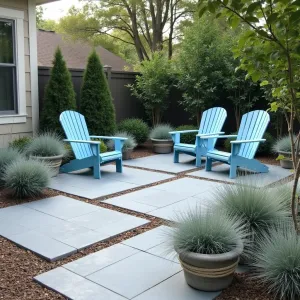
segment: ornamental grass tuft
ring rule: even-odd
[[[161,124],[156,126],[151,130],[150,134],[150,138],[153,139],[170,140],[171,140],[171,134],[170,136],[169,132],[173,131],[173,127],[171,125],[167,124]]]
[[[124,142],[122,150],[124,151],[126,150],[135,148],[137,145],[137,143],[134,137],[130,134],[126,132],[118,132],[114,135],[117,137],[126,138],[128,139],[124,141]],[[114,149],[114,140],[109,140],[107,144],[108,149]]]

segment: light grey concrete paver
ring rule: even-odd
[[[97,206],[79,201],[75,201],[69,197],[61,196],[57,196],[24,204],[25,206],[36,210],[53,216],[59,218],[64,219],[68,219],[76,217],[99,209]]]
[[[90,275],[86,277],[92,281],[97,283],[127,298],[131,299],[141,293],[173,275],[179,272],[181,269],[180,265],[144,252],[140,252]]]
[[[203,170],[196,171],[189,174],[198,177],[228,182],[237,183],[243,183],[251,185],[254,185],[262,187],[278,181],[283,179],[293,174],[290,170],[281,168],[280,166],[268,165],[269,169],[269,173],[246,173],[242,170],[237,174],[241,174],[235,179],[229,179],[229,167],[226,163],[212,167],[212,171],[208,172],[203,169]]]
[[[86,256],[82,258],[69,263],[64,265],[63,267],[75,273],[84,277],[102,269],[110,265],[126,258],[138,252],[138,250],[128,246],[120,244],[117,244],[110,247],[104,249],[92,254]]]
[[[18,245],[34,252],[48,260],[53,261],[60,259],[77,252],[77,249],[76,249],[58,241],[39,233],[32,230],[32,231],[10,236],[9,239]]]
[[[0,220],[4,222],[6,221],[10,222],[9,221],[16,219],[18,219],[26,215],[26,214],[31,212],[32,210],[28,208],[21,205],[14,205],[16,206],[12,206],[0,209]]]
[[[180,163],[173,163],[173,153],[168,154],[161,154],[130,160],[124,162],[124,165],[139,167],[146,168],[154,170],[165,171],[173,173],[177,173],[190,170],[196,168],[195,163],[195,158],[189,155],[181,154],[179,158]]]
[[[122,297],[111,291],[80,276],[61,267],[59,267],[48,272],[37,276],[34,279],[43,285],[63,295],[69,299],[76,300],[125,300],[126,298]]]
[[[16,223],[15,221],[11,220],[12,221],[6,220],[2,220],[2,222],[0,218],[0,235],[6,238],[8,238],[12,235],[20,234],[28,231],[28,228],[27,228]]]
[[[122,244],[139,249],[145,251],[166,241],[166,232],[168,227],[166,226],[160,226],[156,228],[123,241]]]
[[[160,283],[154,287],[146,291],[135,298],[135,300],[151,300],[155,299],[170,300],[212,300],[216,298],[221,292],[207,292],[199,291],[190,287],[185,281],[183,272],[181,272]]]
[[[170,243],[166,242],[155,246],[151,248],[146,250],[146,252],[157,256],[174,262],[179,263],[178,257],[177,254]]]

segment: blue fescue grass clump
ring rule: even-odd
[[[33,139],[31,143],[27,146],[26,150],[26,154],[34,156],[43,157],[47,157],[63,155],[63,156],[67,155],[67,150],[64,144],[59,135],[49,132],[48,133],[44,133]]]
[[[115,137],[128,138],[124,142],[122,150],[124,151],[128,149],[132,149],[136,147],[137,145],[137,143],[134,137],[130,134],[126,132],[117,132],[115,135]],[[109,150],[110,149],[114,149],[114,140],[109,140],[107,144]]]
[[[240,242],[247,244],[247,235],[244,229],[245,226],[236,218],[210,211],[202,212],[200,208],[197,208],[177,215],[176,222],[172,224],[172,228],[168,230],[168,234],[170,237],[170,250],[175,248],[178,253],[191,252],[203,254],[219,254],[228,252],[236,248]]]
[[[5,187],[11,192],[14,197],[19,198],[24,198],[33,197],[38,195],[42,193],[43,189],[46,188],[49,183],[51,175],[49,168],[40,162],[33,160],[28,160],[20,159],[7,166],[3,178],[5,183]]]
[[[262,283],[274,294],[276,298],[283,299],[289,299],[293,300],[300,299],[300,238],[292,226],[293,225],[281,224],[277,227],[272,229],[269,233],[262,236],[258,241],[256,251],[253,252],[254,258],[253,266],[255,271],[255,277]]]
[[[273,144],[272,148],[273,152],[277,153],[280,152],[291,152],[291,143],[290,136],[284,136],[284,137],[277,139],[275,143]],[[296,136],[294,136],[294,141],[296,138]]]
[[[7,166],[8,166],[16,160],[20,159],[22,156],[20,152],[16,149],[10,148],[5,148],[1,149],[0,147],[0,186],[3,186],[4,184],[3,175]]]
[[[168,133],[174,130],[172,126],[168,124],[159,124],[161,125],[157,125],[151,130],[150,134],[150,138],[153,139],[170,140],[171,140],[171,135]]]

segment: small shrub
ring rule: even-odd
[[[170,247],[181,253],[182,252],[192,252],[204,254],[219,254],[228,252],[234,249],[240,241],[247,243],[246,242],[247,238],[243,227],[237,218],[231,217],[224,214],[217,214],[211,211],[204,213],[198,208],[197,209],[188,211],[177,216],[175,225],[171,224],[172,228],[168,232],[171,238],[170,241],[171,242]]]
[[[126,132],[132,135],[135,139],[137,143],[138,144],[142,144],[147,141],[149,134],[149,128],[148,126],[143,120],[139,119],[127,119],[123,121],[118,125],[118,130],[121,132]]]
[[[150,138],[153,139],[169,140],[171,139],[171,135],[168,133],[174,130],[173,129],[170,125],[166,124],[161,124],[156,126],[151,130],[150,134]]]
[[[259,240],[257,249],[254,252],[254,261],[253,266],[256,272],[255,277],[263,284],[268,287],[269,292],[274,293],[275,298],[284,299],[300,299],[300,239],[296,232],[292,226],[283,225],[274,229],[267,235],[265,235]]]
[[[274,141],[274,139],[272,135],[270,133],[266,132],[263,137],[263,139],[266,139],[266,141],[261,143],[260,144],[257,150],[257,154],[270,154],[272,151],[272,145]],[[229,152],[231,151],[231,141],[236,140],[236,138],[229,138],[225,140],[224,145],[226,151]],[[233,133],[231,134],[233,135],[237,135],[237,132]]]
[[[100,153],[104,153],[107,152],[108,148],[106,144],[105,144],[103,140],[99,139],[91,139],[94,141],[99,141],[100,143]]]
[[[226,214],[239,218],[245,225],[248,232],[251,237],[251,247],[253,247],[257,239],[258,238],[267,232],[280,221],[288,221],[289,211],[287,204],[288,199],[290,199],[290,193],[288,189],[278,188],[269,189],[256,187],[243,184],[238,184],[236,185],[225,185],[217,189],[215,193],[216,203],[216,211],[222,211]]]
[[[26,149],[26,153],[33,156],[48,157],[62,155],[64,156],[67,155],[67,151],[65,145],[61,140],[59,136],[53,133],[45,133],[33,139]]]
[[[31,137],[25,137],[27,136],[16,139],[9,143],[9,148],[15,149],[22,153],[25,152],[27,146],[31,143],[32,139]]]
[[[285,136],[276,140],[272,147],[273,152],[277,153],[282,151],[283,152],[291,152],[291,141],[289,136]],[[294,141],[296,138],[296,136],[294,136]]]
[[[33,197],[38,195],[42,193],[43,189],[46,188],[50,180],[51,173],[49,169],[44,165],[38,161],[30,160],[18,160],[9,165],[6,169],[4,175],[5,187],[10,190],[13,196],[18,198],[22,198]]]
[[[180,142],[182,143],[189,144],[195,144],[197,132],[193,133],[191,133],[181,134],[180,138]],[[197,130],[198,128],[196,126],[190,125],[182,125],[178,127],[177,126],[176,131],[193,130]]]
[[[136,141],[135,141],[134,137],[126,132],[117,132],[115,136],[118,137],[128,138],[124,142],[122,150],[124,151],[128,149],[132,149],[136,147],[137,145]],[[114,149],[114,140],[109,140],[107,144],[108,148],[110,149]]]

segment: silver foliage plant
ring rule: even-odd
[[[136,147],[137,145],[137,143],[134,137],[130,134],[126,132],[117,132],[115,135],[115,137],[119,137],[126,138],[128,139],[124,141],[123,148],[122,150],[132,149]],[[107,143],[107,148],[111,150],[114,149],[114,140],[109,140]]]
[[[168,124],[158,124],[160,125],[156,125],[151,131],[150,133],[150,137],[151,139],[155,139],[170,140],[171,139],[171,135],[168,133],[174,130],[172,126]]]

